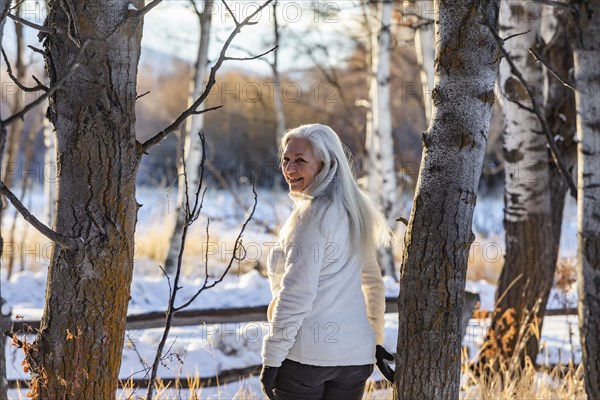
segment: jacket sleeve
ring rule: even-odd
[[[278,367],[287,356],[295,341],[304,320],[311,312],[317,293],[324,252],[325,238],[318,226],[316,221],[305,221],[300,222],[285,240],[283,247],[285,270],[281,284],[281,290],[273,310],[269,333],[264,337],[262,353],[263,363],[268,366]]]
[[[380,345],[384,345],[384,334],[385,294],[385,288],[380,269],[377,262],[375,254],[367,260],[363,267],[362,276],[362,289],[366,303],[368,318],[375,335],[376,344]]]

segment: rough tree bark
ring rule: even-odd
[[[589,399],[600,399],[600,320],[600,78],[600,44],[598,39],[600,35],[600,0],[570,2],[575,8],[571,13],[572,22],[569,27],[569,34],[574,53],[574,75],[576,88],[578,157],[578,254],[577,258],[578,272],[578,301],[580,333],[586,392]]]
[[[182,134],[185,145],[187,184],[183,172],[183,164],[179,166],[178,197],[176,212],[176,221],[169,242],[169,247],[165,262],[165,270],[170,274],[175,272],[179,253],[181,248],[181,237],[185,220],[185,213],[183,209],[185,202],[186,187],[198,188],[200,177],[200,168],[203,150],[199,134],[204,125],[204,114],[194,114],[188,121],[187,127]],[[200,36],[195,74],[190,93],[189,103],[190,107],[194,101],[199,98],[205,87],[205,82],[208,60],[208,53],[213,7],[213,0],[205,0],[203,12],[198,14],[200,29]],[[199,112],[204,109],[204,103],[198,108]]]
[[[142,24],[136,12],[128,9],[129,4],[140,9],[144,6],[141,0],[66,2],[54,0],[49,2],[45,26],[60,28],[44,37],[45,60],[51,86],[66,75],[81,49],[85,49],[78,68],[68,76],[63,87],[50,96],[48,115],[55,128],[56,136],[58,183],[55,232],[73,239],[80,244],[74,248],[56,245],[49,266],[45,305],[39,333],[27,356],[32,372],[32,391],[35,397],[45,399],[115,399],[133,267],[134,235],[138,207],[135,197],[135,178],[142,151],[134,132],[137,70],[141,46]]]
[[[401,270],[399,302],[399,321],[394,394],[397,399],[457,399],[459,395],[460,375],[461,317],[469,249],[474,237],[471,227],[477,187],[481,173],[491,116],[499,55],[495,40],[490,31],[481,21],[497,30],[499,6],[498,1],[465,0],[449,2],[435,0],[436,32],[435,85],[433,91],[433,115],[429,130],[423,136],[423,155],[408,228],[405,238],[404,262]]]
[[[504,264],[499,280],[496,295],[498,299],[487,338],[483,362],[494,361],[502,362],[510,358],[519,346],[525,345],[524,352],[518,354],[523,360],[526,355],[535,363],[538,351],[538,342],[532,330],[526,331],[526,343],[518,343],[523,339],[518,336],[520,324],[529,324],[536,321],[533,311],[539,301],[539,308],[537,324],[541,328],[545,307],[552,285],[556,263],[553,250],[554,237],[552,227],[553,210],[551,209],[549,157],[546,137],[538,133],[543,129],[535,115],[517,104],[532,105],[526,91],[521,83],[511,72],[507,61],[503,60],[500,65],[499,86],[503,96],[502,106],[504,118],[503,149],[505,164],[504,220],[506,249]],[[522,34],[505,41],[504,46],[517,67],[534,91],[538,104],[542,104],[543,68],[529,52],[529,48],[540,49],[540,31],[541,6],[502,0],[501,4],[500,21],[500,36],[505,38],[515,34]]]

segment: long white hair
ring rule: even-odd
[[[374,206],[369,198],[357,184],[351,169],[352,157],[350,151],[343,145],[335,131],[328,126],[320,124],[307,124],[287,131],[280,142],[279,157],[280,161],[285,147],[292,138],[305,138],[311,143],[314,154],[318,161],[323,162],[323,168],[315,177],[311,184],[299,193],[289,192],[296,205],[285,229],[292,229],[301,216],[305,216],[309,213],[314,216],[320,215],[329,205],[341,203],[348,215],[350,231],[350,240],[354,249],[360,249],[361,257],[364,260],[375,252],[378,246],[388,246],[391,239],[391,232],[384,217]]]

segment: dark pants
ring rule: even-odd
[[[325,367],[308,365],[285,359],[277,373],[274,392],[278,400],[317,400],[321,399],[334,400],[361,400],[364,391],[366,381],[373,372],[374,365]]]

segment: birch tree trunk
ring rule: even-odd
[[[498,1],[486,1],[466,0],[447,2],[436,0],[434,4],[436,15],[436,51],[432,122],[429,129],[423,136],[423,155],[413,205],[405,239],[404,263],[401,270],[399,304],[399,323],[395,377],[395,399],[458,399],[460,382],[461,319],[469,248],[474,238],[472,220],[478,182],[481,174],[491,116],[499,54],[494,38],[485,23],[496,31],[498,23]]]
[[[524,343],[519,343],[519,325],[534,322],[534,307],[539,307],[537,323],[541,330],[542,320],[553,280],[556,263],[553,250],[552,211],[551,207],[549,161],[546,137],[538,133],[543,129],[534,114],[518,106],[515,102],[531,105],[525,89],[519,80],[511,74],[509,64],[504,60],[500,63],[499,85],[504,97],[502,103],[504,122],[505,196],[504,222],[506,250],[504,264],[498,284],[496,309],[492,318],[492,325],[488,332],[484,361],[493,360],[500,362],[509,359],[519,346],[525,346],[524,353],[519,353],[520,357],[528,356],[535,364],[538,351],[538,343],[533,331],[528,329]],[[500,21],[500,36],[504,37],[529,31],[525,34],[507,40],[504,45],[517,67],[534,91],[538,104],[542,104],[543,70],[529,52],[529,48],[540,48],[540,28],[541,6],[503,0],[501,4]]]
[[[391,229],[395,228],[395,216],[393,212],[397,204],[397,188],[392,130],[390,88],[391,19],[393,7],[393,0],[380,0],[376,5],[373,14],[377,16],[378,28],[377,35],[372,37],[372,69],[370,87],[370,105],[372,114],[370,161],[374,173],[369,175],[371,182],[369,187],[374,189],[372,193],[376,193],[374,200],[387,219]],[[380,249],[378,256],[379,263],[384,275],[396,277],[392,249]]]
[[[367,190],[376,207],[380,207],[382,202],[380,195],[380,187],[382,186],[378,172],[377,148],[379,147],[378,141],[377,130],[375,123],[376,106],[374,106],[377,96],[377,67],[379,54],[378,49],[378,37],[373,28],[380,26],[377,16],[378,3],[371,4],[366,0],[362,0],[367,4],[363,7],[364,17],[369,38],[368,43],[368,61],[367,59],[369,87],[368,98],[366,104],[367,109],[366,122],[365,151],[366,151],[365,168],[367,175]]]
[[[185,142],[185,158],[187,178],[187,185],[192,188],[198,187],[200,178],[200,169],[203,151],[199,134],[204,125],[204,114],[195,114],[188,120],[187,129],[183,134]],[[203,12],[199,15],[200,29],[200,37],[195,75],[189,100],[189,106],[201,95],[205,87],[204,80],[206,75],[208,60],[208,51],[212,16],[213,0],[205,0]],[[183,162],[179,169],[178,196],[176,211],[176,222],[169,243],[169,248],[165,262],[165,270],[170,274],[175,272],[179,253],[181,249],[181,237],[185,220],[185,213],[183,208],[185,204],[186,184],[183,172]],[[199,111],[204,109],[204,103],[199,107]]]
[[[54,136],[51,127],[47,118],[43,118],[43,128],[44,144],[45,148],[44,153],[44,215],[48,226],[53,226],[56,202],[56,152]]]
[[[6,152],[6,163],[2,165],[4,172],[2,177],[4,182],[7,187],[12,187],[14,182],[14,173],[17,169],[16,166],[20,141],[24,124],[23,119],[17,119],[10,127]],[[14,23],[16,42],[16,60],[14,64],[14,74],[19,82],[23,82],[25,78],[26,70],[27,69],[23,59],[24,53],[23,25],[19,23]],[[21,89],[15,86],[15,92],[13,96],[12,112],[17,112],[24,107],[24,95]],[[22,4],[15,8],[17,17],[22,17],[21,10],[23,6]]]
[[[0,400],[4,400],[7,399],[7,386],[6,363],[5,351],[6,339],[4,335],[0,339]],[[0,0],[0,44],[2,43],[4,26],[11,1],[9,0]],[[3,165],[3,157],[7,133],[6,129],[2,122],[2,117],[0,117],[0,166]],[[4,207],[3,200],[0,195],[0,227],[2,224],[2,218]],[[4,303],[4,299],[2,298],[1,287],[0,288],[0,323],[3,319],[2,310],[2,304]],[[0,257],[2,257],[3,243],[3,239],[0,231]]]
[[[277,11],[277,2],[273,2],[273,15],[274,41],[273,62],[271,65],[273,73],[273,77],[274,95],[273,99],[276,118],[277,148],[280,148],[281,140],[285,132],[286,128],[285,115],[283,106],[281,86],[281,80],[279,70],[279,56],[280,34]]]
[[[434,83],[434,61],[435,53],[434,30],[434,23],[421,25],[415,32],[415,45],[417,60],[420,67],[420,73],[423,96],[423,101],[426,120],[427,125],[430,125],[432,109],[431,93]],[[434,7],[432,0],[423,0],[415,2],[419,16],[424,19],[431,19],[434,17],[433,12]]]
[[[578,272],[578,305],[580,333],[586,392],[589,399],[600,399],[600,218],[600,44],[598,40],[600,36],[600,0],[590,1],[573,1],[571,4],[577,7],[572,13],[572,22],[569,33],[574,52],[574,71],[576,88],[578,157],[578,254],[577,258]]]
[[[136,140],[134,132],[137,70],[141,47],[142,23],[136,13],[128,10],[130,4],[141,10],[144,2],[128,0],[73,2],[55,1],[49,1],[49,10],[45,26],[62,28],[44,39],[45,60],[51,86],[67,75],[82,46],[86,46],[77,68],[67,76],[63,87],[50,96],[48,114],[56,132],[58,182],[57,193],[58,200],[55,229],[61,235],[75,239],[80,245],[75,248],[55,246],[48,272],[45,306],[39,332],[26,357],[31,367],[33,396],[43,399],[115,399],[123,346],[125,325],[133,267],[134,235],[138,207],[135,197],[136,174],[141,154],[141,146]]]

